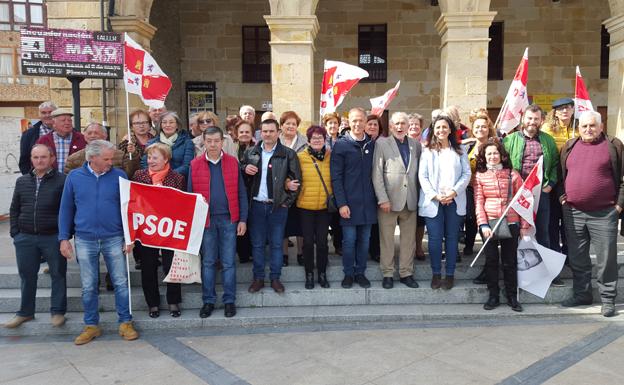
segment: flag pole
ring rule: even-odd
[[[575,129],[576,131],[576,117],[577,101],[578,99],[577,94],[578,90],[577,88],[578,78],[578,74],[579,70],[577,65],[575,75],[575,83],[574,102],[574,106],[572,119],[573,121],[573,127],[572,125],[573,131],[572,135],[573,134],[572,138],[575,138],[576,134]]]
[[[130,122],[129,117],[130,113],[129,108],[129,98],[127,90],[126,89],[125,94],[126,103],[127,131],[128,143],[131,143],[131,138],[132,140],[131,133]],[[132,153],[129,152],[129,159],[132,160]]]
[[[132,254],[132,252],[127,252],[125,253],[126,257],[127,277],[128,286],[128,290],[129,312],[131,316],[132,314],[132,309],[131,288],[130,275],[129,262],[130,254]]]

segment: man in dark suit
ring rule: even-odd
[[[53,124],[52,112],[58,108],[52,101],[46,101],[39,105],[39,122],[36,123],[22,134],[20,141],[20,150],[19,167],[22,175],[28,174],[32,168],[31,157],[31,150],[39,138],[51,132]]]

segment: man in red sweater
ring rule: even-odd
[[[63,173],[65,164],[69,156],[85,148],[87,143],[83,135],[79,132],[73,131],[73,122],[72,118],[73,114],[67,110],[63,109],[57,109],[52,112],[53,124],[53,131],[39,138],[37,143],[45,145],[52,149],[56,157],[56,161],[52,167]]]
[[[624,205],[623,155],[624,146],[620,140],[604,134],[600,114],[593,111],[586,111],[581,114],[579,121],[579,137],[567,141],[561,152],[562,181],[559,194],[563,209],[563,215],[569,251],[570,266],[573,272],[573,296],[562,302],[562,306],[569,307],[589,305],[593,302],[591,278],[592,268],[589,252],[591,243],[596,253],[597,279],[602,305],[601,314],[607,318],[616,315],[614,302],[617,292],[618,269],[617,260],[617,221]]]

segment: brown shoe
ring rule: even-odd
[[[6,328],[16,328],[20,326],[22,324],[29,321],[33,320],[34,318],[33,316],[29,316],[27,317],[15,315],[13,318],[3,325]]]
[[[453,288],[454,284],[454,277],[452,276],[446,276],[444,281],[442,283],[442,289],[445,290],[449,290]]]
[[[421,254],[416,253],[415,258],[416,260],[423,261],[426,259],[425,253]]]
[[[101,336],[102,332],[100,328],[98,326],[94,326],[90,325],[91,326],[86,326],[83,331],[73,342],[77,345],[82,345],[87,343],[91,341],[95,338]]]
[[[134,328],[132,321],[128,321],[128,322],[121,323],[119,327],[119,334],[124,340],[129,341],[135,340],[138,339],[139,335],[137,331]]]
[[[282,293],[286,290],[285,289],[283,285],[280,281],[279,279],[273,279],[271,282],[271,286],[276,293]]]
[[[264,286],[264,280],[260,279],[254,279],[248,289],[248,292],[253,293],[255,293],[261,290]]]
[[[431,281],[431,288],[435,290],[435,289],[439,289],[441,286],[441,275],[439,274],[434,274]]]
[[[53,314],[51,317],[51,323],[53,327],[59,327],[65,324],[66,320],[64,315],[60,314]]]

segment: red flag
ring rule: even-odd
[[[136,240],[147,246],[176,250],[198,255],[201,245],[204,228],[208,212],[208,205],[200,194],[186,193],[173,188],[149,185],[133,182],[120,178],[121,211],[126,244],[132,243]]]
[[[535,231],[535,219],[537,212],[542,189],[543,171],[543,156],[540,156],[539,160],[534,166],[521,187],[514,197],[510,208],[513,209],[533,227],[533,231]]]
[[[522,112],[529,105],[528,100],[527,88],[528,74],[528,48],[526,48],[513,80],[508,91],[502,110],[500,111],[499,128],[503,132],[508,132],[520,124]]]
[[[321,89],[320,112],[321,118],[324,114],[336,111],[336,109],[342,102],[349,91],[354,86],[363,78],[368,77],[368,72],[356,66],[350,65],[343,62],[324,60],[324,70],[323,81]]]
[[[575,119],[578,119],[581,113],[585,111],[594,111],[593,106],[586,88],[582,75],[578,66],[576,68],[576,74],[575,97],[575,113],[574,115]]]
[[[378,116],[381,116],[386,108],[387,108],[397,94],[400,86],[400,81],[398,81],[396,85],[381,96],[374,98],[370,99],[371,105],[372,106],[371,113]]]
[[[163,106],[168,93],[172,85],[168,76],[164,73],[150,54],[145,51],[142,47],[129,37],[126,32],[124,46],[124,83],[126,91],[140,96],[145,104],[154,108],[159,108]]]

